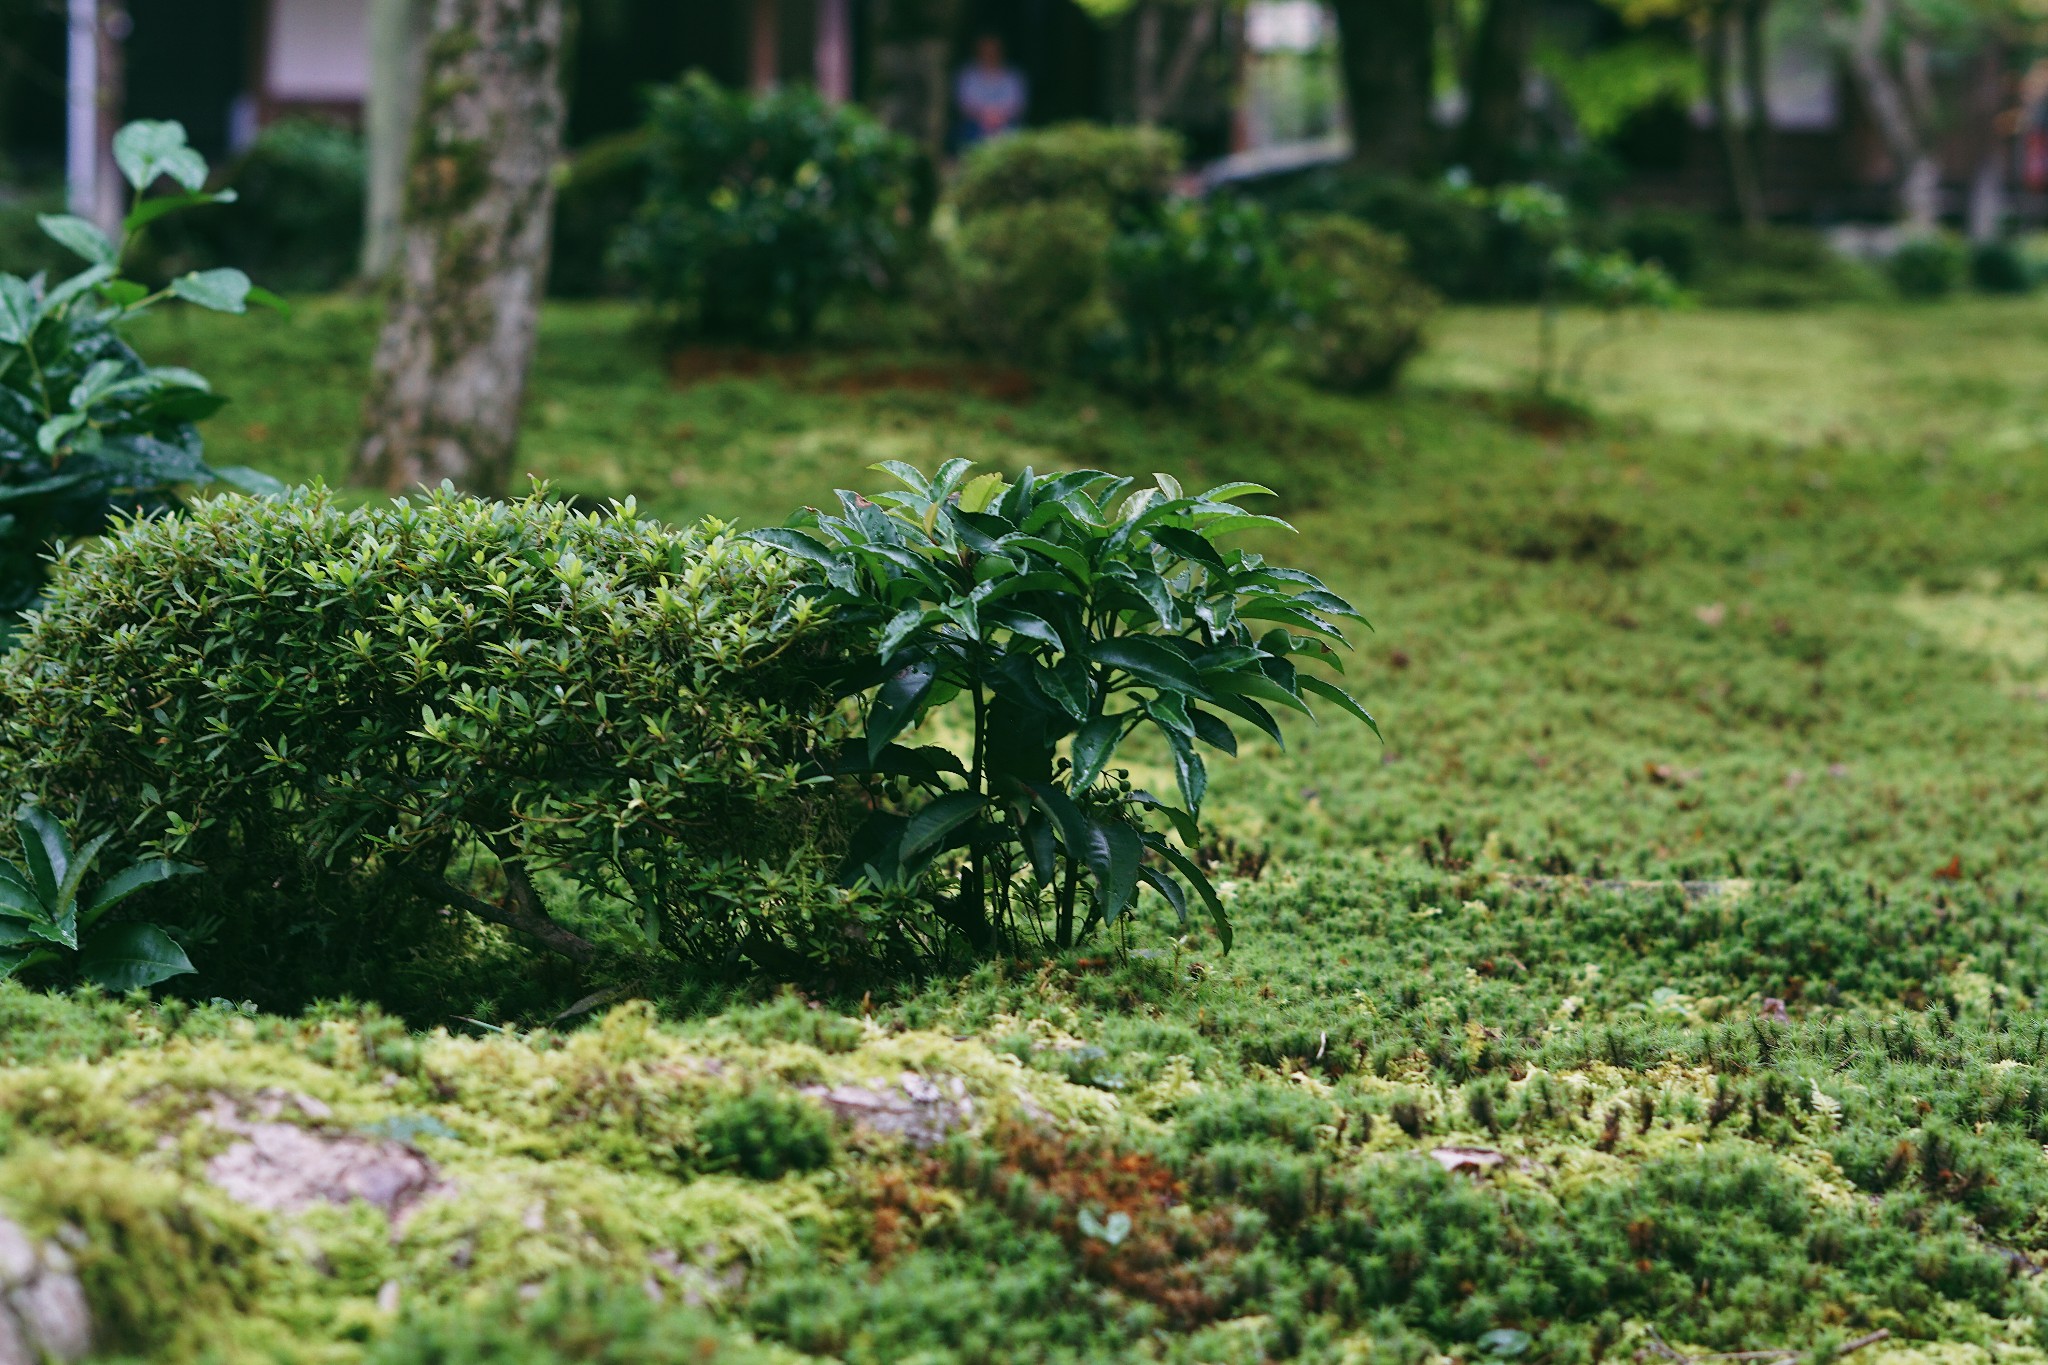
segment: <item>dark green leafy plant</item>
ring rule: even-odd
[[[946,341],[1013,363],[1056,365],[1080,358],[1096,338],[1114,331],[1115,319],[1104,294],[1106,260],[1115,231],[1109,214],[1084,200],[1059,200],[988,209],[967,221],[946,242],[927,279],[928,305]]]
[[[809,336],[823,307],[838,293],[887,280],[917,233],[917,150],[854,105],[830,105],[811,90],[793,89],[761,97],[726,90],[698,72],[654,96],[647,165],[648,199],[621,249],[626,262],[661,306],[675,310],[681,325],[712,337],[756,340]]]
[[[137,196],[117,242],[80,217],[47,214],[39,220],[47,236],[84,259],[87,268],[54,286],[37,276],[0,275],[0,611],[15,612],[33,601],[43,582],[42,556],[52,540],[100,532],[115,511],[157,512],[176,505],[178,487],[222,480],[246,489],[270,491],[276,482],[249,470],[208,468],[193,424],[223,404],[201,376],[185,368],[148,366],[120,337],[119,326],[169,298],[212,310],[240,314],[250,302],[280,302],[232,267],[188,272],[155,290],[122,275],[122,262],[144,227],[170,213],[233,200],[232,192],[206,192],[207,167],[178,124],[145,121],[128,124],[114,137],[114,158]],[[165,195],[147,193],[162,178],[178,187]]]
[[[1340,687],[1299,667],[1298,659],[1338,664],[1339,622],[1358,613],[1311,575],[1217,543],[1232,531],[1291,528],[1276,518],[1247,512],[1234,500],[1269,490],[1243,482],[1188,496],[1165,474],[1148,486],[1095,470],[1041,477],[1028,469],[1012,483],[956,458],[930,479],[899,461],[878,465],[906,487],[865,498],[842,490],[838,516],[809,511],[782,528],[752,534],[813,566],[815,580],[797,594],[800,608],[828,608],[873,642],[846,685],[864,697],[864,731],[834,765],[877,784],[879,809],[855,838],[845,874],[885,884],[940,870],[953,887],[940,912],[980,952],[1047,937],[1061,949],[1129,912],[1141,885],[1154,889],[1185,923],[1190,890],[1205,905],[1226,948],[1232,933],[1223,904],[1192,858],[1208,776],[1202,749],[1236,753],[1235,721],[1280,741],[1274,706],[1311,714],[1305,698],[1318,696],[1372,726],[1371,717]],[[1150,730],[1170,755],[1181,805],[1134,787],[1111,765],[1137,731]],[[907,747],[896,740],[942,709],[962,713],[971,733],[966,760],[939,746]]]
[[[1967,248],[1952,236],[1936,232],[1913,237],[1901,244],[1888,261],[1888,271],[1900,295],[1910,300],[1930,300],[1948,296],[1961,287],[1968,277],[1970,262]]]
[[[182,947],[155,923],[130,923],[100,927],[104,917],[124,898],[147,886],[202,869],[160,858],[137,862],[96,883],[88,896],[85,881],[111,836],[104,833],[76,850],[60,822],[31,803],[18,810],[15,823],[24,855],[19,863],[0,859],[0,978],[74,958],[81,976],[114,993],[145,988],[194,970]]]
[[[1282,295],[1278,242],[1266,212],[1250,202],[1216,201],[1178,204],[1114,240],[1108,255],[1110,294],[1124,325],[1128,361],[1140,386],[1164,393],[1177,393],[1194,373],[1219,366],[1242,353],[1263,328],[1277,318]]]

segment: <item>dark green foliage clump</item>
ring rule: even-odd
[[[222,169],[217,181],[237,196],[232,212],[184,217],[150,241],[149,259],[156,273],[165,275],[232,264],[250,270],[282,289],[311,292],[333,289],[355,277],[359,266],[365,212],[367,157],[361,136],[325,120],[288,119],[265,128],[248,148]]]
[[[1175,205],[1118,236],[1108,254],[1109,291],[1121,323],[1121,362],[1141,388],[1173,394],[1192,376],[1210,373],[1246,352],[1254,340],[1277,319],[1282,283],[1278,238],[1268,214],[1255,203],[1213,200]]]
[[[1991,294],[2018,295],[2030,293],[2039,284],[2039,272],[2016,241],[2001,239],[1976,244],[1970,252],[1970,282],[1977,290]]]
[[[978,145],[965,159],[949,195],[964,220],[992,211],[1053,202],[1085,203],[1117,219],[1126,215],[1151,216],[1166,202],[1181,167],[1182,147],[1175,135],[1151,128],[1112,128],[1089,124],[1071,124],[1016,133]]]
[[[785,561],[710,524],[682,532],[637,517],[629,506],[584,515],[539,496],[501,505],[441,493],[389,506],[344,512],[326,492],[206,502],[178,519],[132,524],[69,557],[0,676],[15,783],[112,824],[124,846],[162,849],[210,868],[209,903],[252,966],[317,914],[325,895],[372,877],[387,899],[380,918],[424,902],[465,906],[578,957],[588,953],[548,921],[533,873],[552,868],[586,896],[613,897],[615,931],[713,968],[832,944],[844,899],[809,872],[832,805],[800,781],[801,764],[832,731],[829,702],[804,676],[830,638],[815,612],[786,602],[795,581]],[[480,853],[502,889],[502,904],[471,897],[467,872]]]
[[[1912,238],[1900,245],[1888,261],[1888,269],[1894,284],[1903,297],[1916,300],[1937,299],[1953,293],[1964,284],[1971,264],[1965,246],[1951,237],[1937,233]]]
[[[727,91],[699,72],[655,94],[647,152],[648,198],[622,248],[624,261],[658,306],[672,310],[682,327],[712,337],[758,341],[809,336],[825,304],[848,291],[871,286],[896,271],[918,234],[918,157],[910,141],[889,132],[856,105],[832,106],[809,90],[793,89],[762,97]]]
[[[1388,389],[1423,344],[1426,325],[1440,304],[1436,296],[1406,271],[1408,249],[1405,242],[1339,215],[1306,215],[1286,224],[1286,264],[1289,300],[1295,311],[1293,346],[1297,367],[1315,383],[1342,392],[1371,392]]]
[[[988,208],[964,222],[944,247],[926,284],[927,303],[942,334],[949,341],[1013,363],[1059,367],[1080,361],[1116,323],[1104,293],[1108,257],[1115,230],[1110,213],[1084,200],[1070,199]]]
[[[897,461],[880,466],[906,486],[867,498],[840,492],[841,517],[806,510],[786,528],[752,533],[811,567],[800,596],[858,633],[840,686],[865,703],[865,730],[831,766],[871,783],[873,814],[852,841],[846,875],[887,887],[939,874],[958,888],[939,902],[940,913],[977,954],[1045,941],[1065,949],[1133,909],[1141,884],[1159,894],[1186,925],[1192,891],[1229,947],[1231,926],[1210,881],[1193,862],[1208,775],[1201,748],[1234,756],[1238,722],[1278,740],[1279,726],[1268,704],[1312,715],[1304,696],[1326,701],[1371,725],[1371,717],[1343,690],[1295,661],[1341,667],[1342,625],[1359,614],[1312,575],[1218,543],[1231,532],[1288,526],[1236,503],[1271,490],[1243,482],[1189,495],[1167,474],[1148,486],[1091,469],[1045,478],[1027,468],[1013,483],[953,459],[931,478]],[[1114,765],[1123,744],[1141,730],[1170,750],[1180,807],[1134,786]],[[954,702],[973,736],[966,761],[939,746],[906,747],[895,740]]]
[[[819,1106],[797,1097],[766,1090],[751,1090],[709,1107],[698,1120],[697,1138],[702,1166],[708,1170],[735,1173],[770,1182],[788,1174],[818,1170],[830,1162],[835,1148],[830,1123]]]
[[[611,135],[576,150],[557,186],[550,244],[548,291],[556,297],[580,298],[625,294],[631,285],[618,258],[617,243],[647,194],[649,132],[644,128]]]

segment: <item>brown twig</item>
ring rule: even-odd
[[[594,945],[558,924],[534,903],[530,896],[520,896],[517,889],[524,884],[530,894],[531,887],[522,880],[514,882],[515,894],[502,906],[473,895],[439,879],[423,878],[418,884],[422,893],[450,906],[464,910],[478,918],[530,936],[547,948],[579,964],[588,964],[596,954]]]

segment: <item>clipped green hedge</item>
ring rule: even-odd
[[[1108,213],[1156,211],[1171,193],[1182,164],[1182,146],[1176,135],[1156,129],[1107,127],[1077,123],[1011,134],[982,144],[967,156],[949,196],[963,219],[996,210],[1061,201],[1078,201]]]
[[[828,885],[819,846],[832,829],[831,789],[805,783],[801,766],[835,727],[831,702],[808,675],[833,644],[821,617],[795,598],[789,564],[713,522],[682,531],[636,516],[631,503],[585,514],[540,495],[498,505],[443,491],[393,505],[345,511],[327,491],[205,501],[181,517],[128,525],[62,560],[45,604],[0,666],[0,720],[14,781],[52,806],[116,826],[122,841],[204,864],[228,937],[280,935],[351,875],[377,875],[382,896],[468,910],[583,961],[593,947],[550,917],[544,887],[572,887],[585,917],[701,965],[784,965],[791,953],[828,952],[848,895]]]

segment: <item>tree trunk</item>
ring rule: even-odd
[[[1754,220],[1745,219],[1745,226],[1761,228],[1768,211],[1769,146],[1772,128],[1768,96],[1768,70],[1765,23],[1771,0],[1741,0],[1738,21],[1740,56],[1740,78],[1745,95],[1747,120],[1745,145],[1749,177],[1754,188]]]
[[[1995,242],[2003,233],[2007,213],[2006,180],[2009,144],[2005,113],[2011,96],[2007,52],[2002,41],[1987,40],[1980,55],[1972,116],[1984,139],[1970,189],[1966,227],[1972,243]]]
[[[364,109],[368,172],[365,226],[360,271],[365,282],[381,282],[393,268],[398,254],[406,170],[423,85],[424,57],[432,16],[430,0],[370,0],[370,82]]]
[[[471,492],[500,496],[508,486],[548,255],[554,167],[560,151],[565,105],[559,82],[564,0],[434,0],[433,32],[424,61],[424,95],[405,185],[399,254],[388,314],[377,349],[358,478],[393,493],[446,479]]]
[[[1885,45],[1891,19],[1891,0],[1862,0],[1861,8],[1849,30],[1848,47],[1851,68],[1894,165],[1900,215],[1906,226],[1915,231],[1932,231],[1939,222],[1939,172],[1913,108],[1907,87],[1913,73],[1909,64],[1905,77],[1895,74],[1887,63]]]
[[[1763,225],[1764,217],[1761,189],[1751,157],[1751,146],[1730,96],[1729,51],[1735,37],[1733,3],[1721,3],[1710,12],[1706,37],[1706,76],[1709,99],[1722,152],[1731,200],[1737,216],[1746,229],[1754,230]]]
[[[1364,168],[1402,175],[1422,174],[1432,160],[1435,33],[1431,0],[1334,0],[1354,163]]]
[[[1214,35],[1217,5],[1200,3],[1191,10],[1171,58],[1162,60],[1160,35],[1163,18],[1161,5],[1149,2],[1139,10],[1136,49],[1136,101],[1138,122],[1151,127],[1164,121],[1180,103],[1199,61]]]
[[[1467,75],[1468,110],[1460,137],[1460,159],[1477,183],[1491,186],[1513,173],[1518,143],[1525,122],[1527,73],[1535,16],[1535,0],[1490,0],[1474,36]]]

